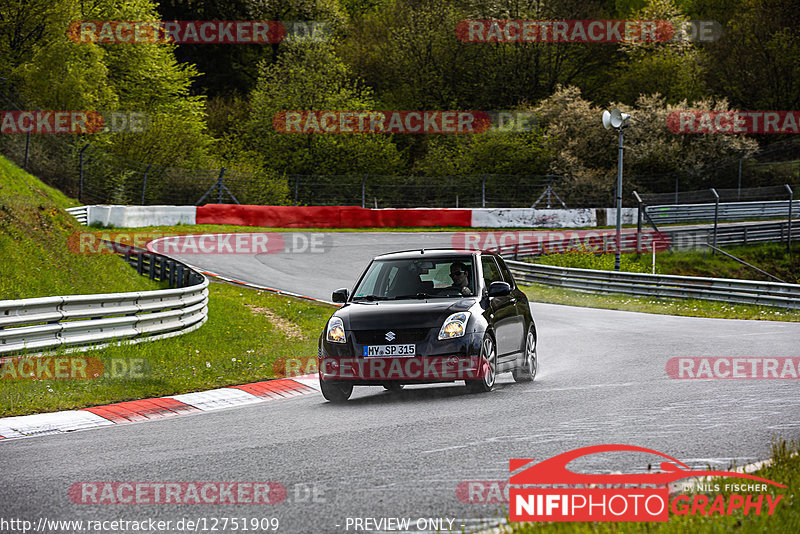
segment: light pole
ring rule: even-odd
[[[615,271],[620,271],[621,227],[622,187],[623,151],[623,131],[629,124],[630,114],[622,113],[619,109],[615,108],[610,111],[604,111],[602,115],[602,123],[606,129],[616,128],[618,131],[618,166],[616,190],[616,227],[615,250]]]

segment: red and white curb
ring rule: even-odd
[[[117,424],[131,423],[265,402],[319,392],[319,380],[315,374],[296,377],[272,380],[197,392],[164,397],[123,402],[75,410],[0,418],[0,440],[63,433]]]

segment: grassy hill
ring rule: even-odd
[[[83,229],[64,209],[79,204],[57,190],[46,185],[5,158],[0,157],[0,270],[0,300],[74,294],[84,294],[159,289],[161,285],[141,276],[113,255],[83,255],[68,251],[67,242],[70,235]]]

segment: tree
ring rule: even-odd
[[[392,174],[402,166],[402,157],[386,134],[286,134],[277,132],[272,125],[273,116],[280,111],[297,111],[308,110],[371,111],[377,108],[371,91],[358,82],[349,69],[336,55],[332,44],[323,42],[288,45],[276,63],[264,62],[256,88],[251,95],[251,115],[241,134],[241,142],[259,152],[268,167],[289,174]]]

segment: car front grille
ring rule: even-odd
[[[361,345],[374,345],[403,344],[416,343],[422,341],[428,336],[430,329],[426,328],[418,328],[414,329],[390,329],[353,331],[355,342]],[[388,340],[386,336],[390,332],[394,332],[394,339]]]

